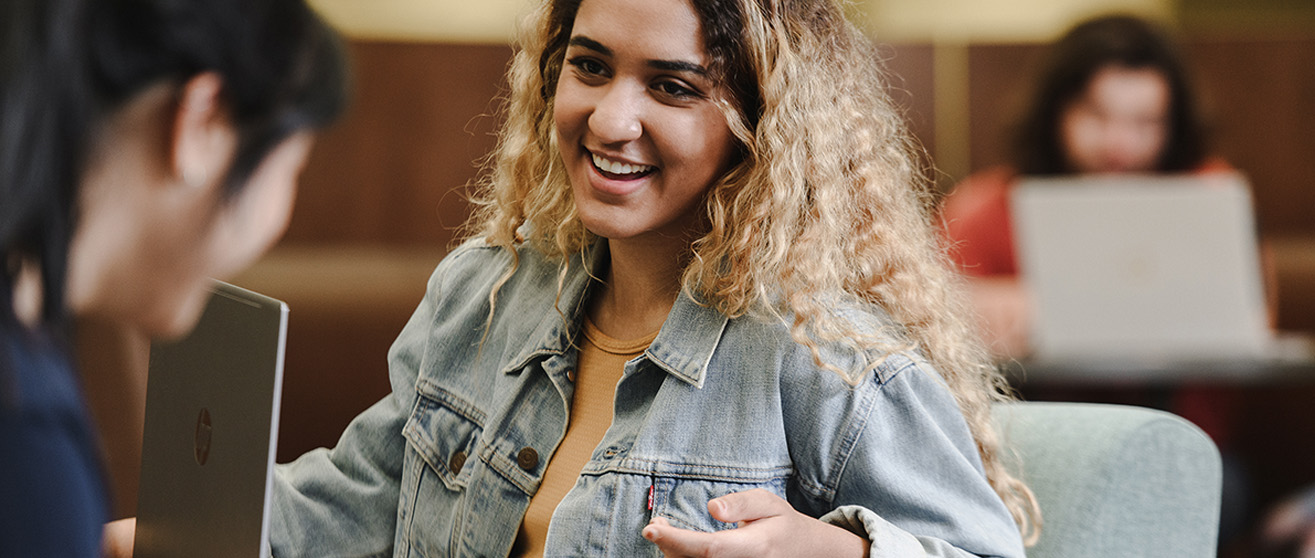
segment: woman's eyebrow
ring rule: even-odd
[[[684,72],[691,73],[706,77],[710,74],[705,67],[697,63],[680,60],[650,60],[645,63],[651,67],[665,71]],[[582,35],[576,35],[569,40],[568,45],[589,49],[605,56],[613,56],[613,51],[597,41]]]
[[[651,67],[666,71],[693,73],[704,77],[708,76],[708,72],[706,68],[699,64],[691,62],[676,60],[650,60],[646,63]]]
[[[613,54],[609,48],[594,40],[582,35],[578,35],[570,38],[568,46],[577,46],[593,50],[606,56],[612,56]]]

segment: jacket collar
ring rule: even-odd
[[[708,364],[719,344],[729,319],[711,306],[696,300],[692,294],[682,290],[658,336],[644,354],[655,364],[681,380],[701,389],[706,379]]]
[[[545,275],[533,283],[540,286],[538,298],[546,297],[546,301],[522,300],[531,306],[509,305],[524,308],[548,308],[536,321],[528,316],[506,316],[514,325],[506,330],[517,339],[532,340],[503,367],[503,373],[511,373],[522,368],[536,358],[562,355],[571,350],[591,284],[607,262],[607,246],[600,240],[580,254],[572,255],[558,297],[557,284],[560,268],[531,248],[520,248],[521,267],[516,273],[532,273]],[[728,321],[727,317],[712,307],[695,299],[692,294],[682,291],[657,336],[644,355],[660,368],[681,380],[698,388],[704,386],[708,364],[720,341]],[[504,288],[502,295],[509,294],[510,288]]]
[[[545,257],[531,246],[523,245],[517,249],[519,264],[515,274],[499,292],[499,304],[513,311],[543,308],[539,312],[503,316],[499,319],[511,322],[506,330],[512,339],[522,339],[526,341],[521,350],[508,360],[502,370],[508,374],[518,371],[537,358],[563,355],[571,349],[590,286],[602,265],[606,264],[606,248],[599,242],[568,258],[566,275],[561,274],[560,262]]]

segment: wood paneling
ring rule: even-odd
[[[901,109],[912,134],[931,155],[935,145],[935,109],[934,96],[935,84],[933,68],[933,47],[926,44],[898,44],[884,46],[878,50],[887,71],[892,101]]]
[[[1188,44],[1206,102],[1215,124],[1215,137],[1219,152],[1250,176],[1254,190],[1258,222],[1263,233],[1271,235],[1315,234],[1315,139],[1315,38],[1303,40],[1227,40],[1194,41]]]
[[[374,242],[392,244],[446,244],[467,213],[463,188],[478,174],[477,161],[493,148],[503,76],[511,51],[507,46],[357,42],[351,44],[357,72],[356,98],[345,119],[322,135],[303,178],[303,185],[286,243]],[[1217,151],[1253,178],[1260,226],[1265,234],[1315,234],[1315,220],[1306,215],[1315,207],[1315,156],[1315,81],[1315,38],[1274,40],[1188,40],[1186,45],[1209,116],[1215,124]],[[972,168],[978,169],[1007,161],[1009,131],[1027,101],[1044,45],[986,44],[969,47],[969,121],[963,124],[970,140]],[[880,52],[891,75],[891,92],[916,135],[931,153],[936,147],[931,45],[902,44],[883,47]]]
[[[301,192],[284,243],[299,244],[368,243],[446,245],[468,214],[464,187],[478,174],[478,161],[494,147],[499,95],[511,50],[507,46],[357,42],[350,43],[355,72],[355,97],[343,120],[322,134],[303,174]]]
[[[1044,50],[1036,45],[974,45],[969,50],[969,78],[970,120],[967,127],[970,138],[972,169],[978,170],[997,165],[1007,164],[1011,157],[1013,125],[1021,116],[1031,98],[1034,77],[1038,72]]]

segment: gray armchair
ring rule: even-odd
[[[1173,414],[1139,407],[1094,404],[1025,402],[996,405],[992,416],[1005,441],[1005,459],[1034,491],[1042,508],[1043,522],[1040,541],[1027,552],[1030,558],[1137,557],[1209,558],[1215,556],[1221,499],[1221,462],[1216,446],[1198,427]]]

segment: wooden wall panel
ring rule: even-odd
[[[892,100],[900,108],[911,131],[929,154],[934,153],[935,141],[935,119],[933,53],[932,45],[925,44],[896,44],[883,46],[879,51],[887,72]]]
[[[971,151],[970,159],[973,171],[1007,163],[1011,157],[1012,128],[1030,101],[1034,77],[1037,73],[1044,51],[1039,45],[976,45],[969,48],[969,106],[970,120],[967,124]]]
[[[1215,123],[1215,138],[1220,152],[1251,177],[1256,199],[1257,216],[1261,230],[1270,235],[1315,235],[1315,38],[1301,40],[1213,40],[1193,41],[1188,45],[1198,70],[1198,78]]]
[[[462,190],[478,174],[477,162],[495,145],[498,101],[511,51],[509,46],[433,44],[356,41],[350,43],[355,72],[355,97],[344,119],[321,135],[302,178],[301,191],[285,243],[301,244],[368,243],[446,245],[469,211]]]

